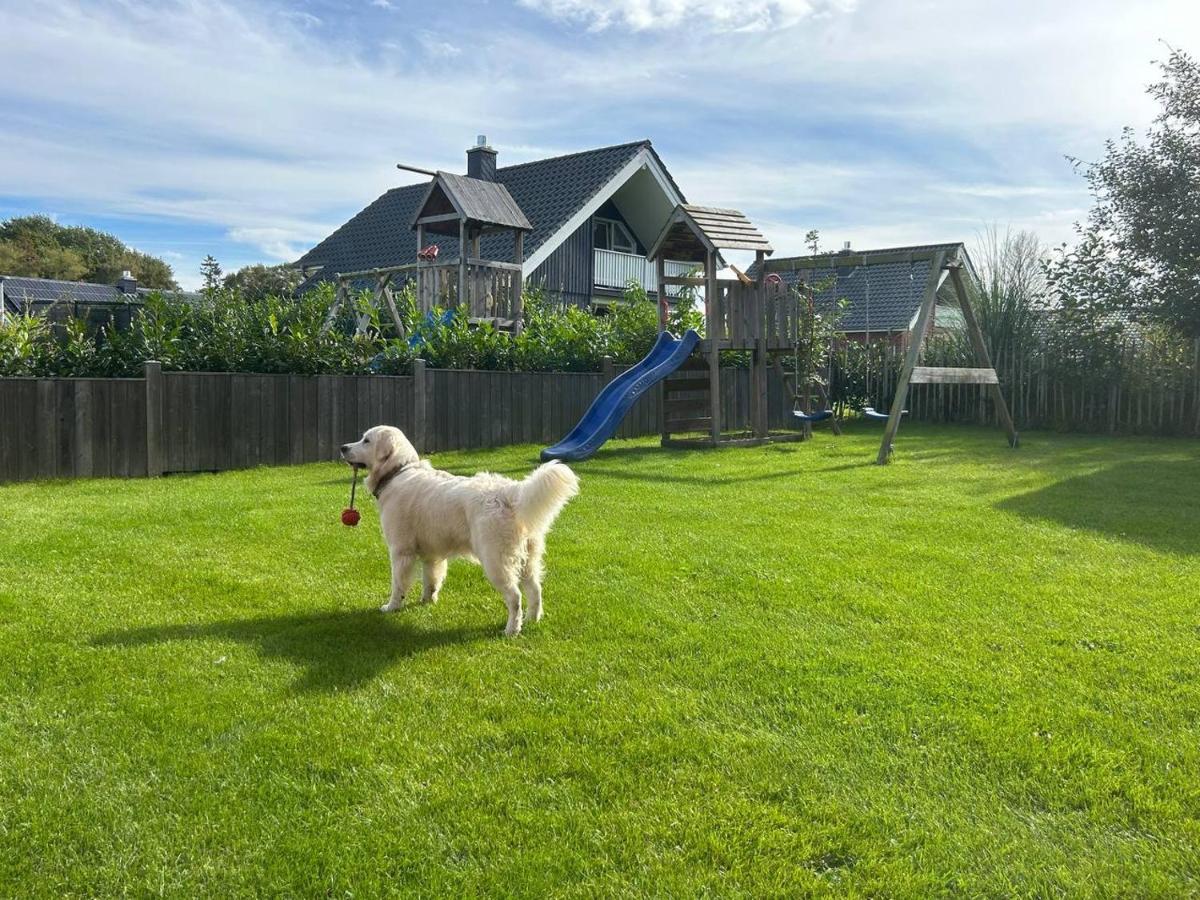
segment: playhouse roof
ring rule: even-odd
[[[744,214],[737,210],[706,207],[681,203],[675,210],[647,255],[651,259],[663,256],[676,260],[702,262],[706,253],[727,249],[762,251],[767,254],[773,253],[773,247]]]
[[[424,198],[413,219],[413,228],[424,215],[454,212],[461,220],[486,228],[503,228],[531,231],[533,226],[503,183],[439,171],[428,185]],[[424,226],[431,231],[457,234],[457,223],[443,221]]]

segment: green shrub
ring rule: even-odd
[[[214,288],[193,302],[169,301],[159,294],[150,294],[128,329],[89,330],[83,318],[56,324],[32,316],[10,316],[0,327],[0,375],[136,377],[147,360],[158,360],[168,371],[222,371],[307,374],[409,374],[418,355],[435,368],[543,371],[599,371],[602,358],[609,355],[619,364],[632,364],[644,356],[657,336],[658,309],[639,287],[630,285],[625,304],[616,306],[610,316],[597,316],[585,309],[560,305],[535,288],[526,293],[524,330],[517,336],[498,331],[489,324],[469,325],[465,310],[448,317],[438,308],[427,314],[419,310],[411,286],[398,290],[395,297],[405,336],[398,337],[390,314],[374,308],[366,291],[353,295],[330,328],[323,327],[335,297],[332,285],[322,285],[297,298],[274,296],[248,297],[236,289]],[[672,314],[671,329],[677,333],[701,323],[689,296]]]

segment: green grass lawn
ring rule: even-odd
[[[498,895],[574,895],[1175,895],[1200,893],[1200,446],[1196,442],[1027,435],[1016,453],[993,431],[906,427],[893,466],[874,467],[877,430],[750,450],[662,451],[648,441],[618,442],[578,466],[583,494],[566,509],[548,543],[547,618],[514,640],[501,638],[505,607],[475,567],[453,563],[440,604],[383,616],[389,573],[373,505],[357,530],[339,524],[348,471],[333,464],[142,481],[91,481],[0,486],[0,895]],[[519,476],[531,468],[537,448],[437,455],[435,464],[460,473],[487,468]]]

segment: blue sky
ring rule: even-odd
[[[488,134],[502,164],[649,137],[691,201],[743,208],[783,252],[801,252],[804,231],[817,227],[830,248],[971,239],[987,224],[1035,230],[1049,244],[1068,240],[1089,199],[1065,155],[1091,159],[1124,124],[1144,128],[1154,111],[1144,91],[1166,49],[1159,41],[1200,52],[1200,4],[1192,0],[636,0],[314,0],[296,3],[147,0],[0,0],[4,69],[0,87],[0,218],[34,211],[102,228],[170,262],[184,287],[197,284],[199,259],[211,252],[226,267],[294,259],[386,189],[419,178],[395,170],[395,161],[459,171],[476,133]]]

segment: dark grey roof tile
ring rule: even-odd
[[[497,168],[496,180],[505,186],[533,228],[523,241],[526,258],[533,253],[644,148],[654,150],[646,140]],[[339,273],[399,265],[416,261],[416,237],[411,225],[429,184],[425,182],[393,189],[385,193],[299,259],[299,266],[323,266],[321,273],[300,288]],[[481,253],[485,258],[511,262],[514,251],[512,234],[498,233],[481,239]],[[438,244],[442,257],[458,256],[457,238],[436,236],[429,241]]]

